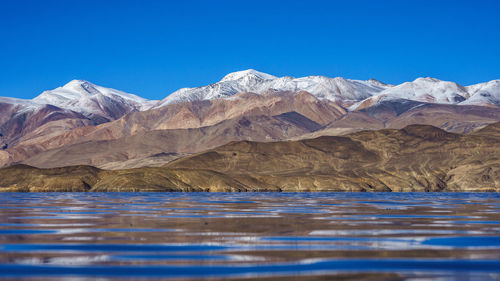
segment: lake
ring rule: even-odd
[[[0,195],[0,280],[120,280],[124,279],[137,280],[197,280],[201,279],[256,280],[500,280],[500,195],[495,193],[5,193]]]

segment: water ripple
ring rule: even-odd
[[[0,196],[0,279],[47,278],[84,280],[93,278],[116,279],[165,279],[176,278],[195,279],[203,277],[241,279],[239,278],[319,275],[324,276],[361,273],[365,276],[378,276],[376,280],[395,279],[424,280],[494,280],[500,277],[500,195],[492,193],[269,193],[12,193]]]

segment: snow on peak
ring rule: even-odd
[[[388,88],[385,90],[362,101],[361,101],[350,107],[350,110],[354,110],[364,108],[384,101],[397,100],[410,100],[430,103],[451,104],[456,104],[465,100],[470,96],[466,88],[454,82],[443,81],[435,78],[425,77],[427,78],[418,78],[411,82],[406,82],[396,86]]]
[[[90,94],[94,94],[98,93],[98,90],[96,89],[96,85],[88,81],[84,80],[73,80],[59,88],[65,89],[71,91],[75,91],[80,92],[82,88],[86,92]]]
[[[185,88],[178,90],[165,98],[154,107],[157,108],[174,103],[195,101],[198,100],[209,100],[219,98],[227,98],[241,92],[251,92],[259,94],[263,94],[269,90],[282,91],[289,91],[293,92],[306,91],[321,99],[343,102],[347,101],[351,103],[368,97],[381,91],[387,89],[388,85],[377,84],[364,81],[345,79],[341,77],[331,78],[324,76],[309,76],[300,78],[296,78],[287,76],[283,77],[278,77],[251,69],[227,74],[221,81],[207,86],[194,88]]]
[[[295,92],[306,91],[318,98],[336,102],[353,110],[369,107],[383,101],[398,100],[409,100],[433,103],[468,105],[475,105],[500,106],[500,80],[494,80],[465,87],[455,83],[428,77],[418,78],[411,82],[406,82],[396,86],[371,79],[365,81],[348,79],[340,77],[331,78],[324,76],[309,76],[297,78],[288,76],[278,77],[251,69],[231,73],[227,75],[219,82],[201,87],[180,89],[169,95],[161,101],[148,100],[141,97],[114,89],[102,87],[85,80],[73,80],[61,87],[44,92],[32,100],[25,100],[0,97],[0,102],[14,105],[20,108],[38,108],[46,104],[53,105],[63,109],[75,111],[88,116],[93,115],[99,115],[111,119],[116,119],[131,111],[152,109],[174,103],[227,98],[242,92],[251,92],[257,94],[263,94],[269,91]]]
[[[434,83],[441,82],[441,80],[435,78],[427,77],[420,77],[416,79],[412,82],[415,83]]]
[[[481,83],[465,87],[470,95],[470,98],[460,103],[462,105],[475,105],[500,106],[500,80],[493,80],[485,83]]]
[[[141,97],[114,89],[98,86],[90,82],[83,80],[73,80],[63,86],[53,90],[45,91],[41,94],[32,100],[39,104],[48,104],[82,113],[86,115],[93,114],[102,116],[111,119],[115,119],[131,111],[138,110],[145,110],[149,108],[158,101],[150,101]]]
[[[23,99],[7,97],[0,97],[0,103],[10,104],[14,105],[29,106],[33,106],[37,104],[31,100]]]
[[[90,82],[85,80],[75,79],[73,80],[72,80],[63,86],[63,88],[72,88],[76,86],[81,86],[79,85],[85,84],[94,85],[94,84]]]
[[[370,79],[365,81],[367,83],[368,83],[382,87],[392,87],[395,85],[385,83],[373,78]]]
[[[244,78],[256,78],[260,80],[268,80],[277,78],[278,77],[272,75],[257,71],[253,69],[249,69],[247,70],[239,71],[230,73],[223,77],[223,78],[220,82],[232,81],[237,80]]]

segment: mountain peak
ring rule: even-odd
[[[64,85],[62,88],[71,88],[75,86],[79,86],[84,84],[93,85],[95,85],[94,84],[86,80],[76,79],[74,79]]]
[[[60,108],[71,110],[86,115],[84,116],[96,115],[113,120],[118,118],[129,112],[136,110],[144,110],[149,108],[158,101],[150,101],[135,95],[110,88],[101,87],[85,80],[74,79],[61,87],[51,90],[45,91],[32,100],[38,104],[48,104],[56,106]]]
[[[429,83],[430,82],[434,83],[437,82],[441,82],[442,80],[430,77],[420,77],[418,78],[413,81],[414,83],[423,82]]]
[[[60,88],[63,90],[71,91],[75,91],[80,93],[93,95],[99,93],[99,91],[95,88],[98,87],[94,84],[88,81],[84,80],[80,80],[74,79],[76,80],[72,80]]]
[[[252,69],[246,69],[248,70],[239,71],[230,73],[223,77],[223,78],[220,82],[232,81],[240,79],[244,77],[252,76],[258,78],[262,80],[276,79],[277,77],[266,73],[260,72],[256,70]]]
[[[369,79],[365,81],[368,83],[382,87],[392,87],[395,85],[385,83],[379,80],[372,78]]]

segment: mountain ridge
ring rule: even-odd
[[[391,85],[372,78],[367,80],[356,80],[339,77],[330,78],[326,76],[316,75],[295,78],[290,76],[279,77],[252,69],[229,73],[219,81],[209,85],[190,88],[181,88],[168,95],[161,101],[149,100],[136,95],[117,90],[96,85],[88,81],[75,79],[56,89],[45,91],[31,100],[0,97],[0,102],[36,106],[48,104],[85,114],[95,113],[96,109],[92,103],[97,101],[87,98],[98,95],[101,99],[100,103],[104,102],[105,97],[114,99],[127,106],[129,111],[134,110],[142,111],[174,103],[223,98],[228,98],[240,92],[250,92],[261,94],[271,90],[293,92],[306,91],[321,99],[328,99],[344,106],[350,106],[350,110],[356,110],[359,105],[353,106],[354,102],[362,103],[369,99],[378,101],[382,98],[394,98],[437,103],[447,103],[496,106],[500,105],[500,79],[464,86],[454,82],[441,80],[429,77],[420,77],[410,82],[405,82],[398,85]],[[108,112],[101,110],[96,111],[104,117],[110,117]],[[475,98],[468,102],[468,100],[474,96]],[[120,118],[112,115],[113,119]]]

